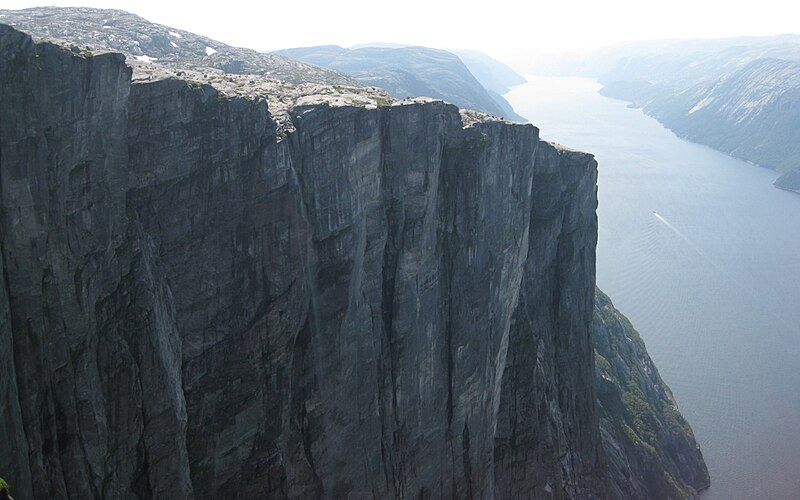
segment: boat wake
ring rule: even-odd
[[[709,256],[704,253],[701,249],[679,230],[656,211],[651,212],[657,220],[658,220],[662,223],[676,235],[696,253],[719,271],[722,271],[713,261]]]

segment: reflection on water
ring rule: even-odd
[[[506,95],[517,112],[541,128],[542,138],[594,153],[599,161],[599,204],[598,284],[638,328],[664,380],[670,385],[701,446],[711,475],[712,487],[703,499],[790,498],[800,497],[800,196],[771,187],[776,174],[679,138],[640,111],[597,94],[598,83],[584,78],[532,78]]]

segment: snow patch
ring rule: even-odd
[[[141,55],[143,56],[135,56],[135,59],[138,61],[147,63],[151,63],[158,60],[158,58],[151,57],[146,55]]]
[[[714,100],[712,96],[707,96],[695,105],[688,113],[688,114],[692,114],[697,111],[698,111],[709,104]]]
[[[170,44],[173,46],[171,47],[178,48],[178,45],[171,41],[170,40]]]
[[[172,31],[167,32],[172,36],[176,38],[181,39],[182,37],[179,33]]]
[[[769,93],[764,93],[756,98],[752,99],[745,100],[741,105],[744,109],[749,110],[758,108],[762,107],[770,101],[772,97]]]
[[[210,56],[218,52],[218,51],[211,47],[207,46],[206,45],[205,52],[207,56]]]

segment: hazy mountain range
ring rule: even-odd
[[[363,85],[375,86],[385,89],[394,97],[423,96],[446,100],[459,106],[517,121],[524,121],[501,95],[511,86],[526,81],[522,77],[506,66],[482,54],[474,52],[466,52],[469,65],[457,55],[444,50],[415,46],[392,46],[387,43],[379,46],[363,46],[355,48],[345,48],[337,46],[321,46],[280,50],[273,53],[351,75]]]
[[[567,58],[539,68],[545,72],[596,77],[604,84],[601,94],[633,102],[682,137],[708,145],[728,154],[783,173],[775,184],[784,189],[800,191],[800,35],[783,35],[771,37],[748,37],[713,40],[665,41],[626,45],[578,58]]]

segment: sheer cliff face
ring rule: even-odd
[[[535,127],[483,121],[465,127],[456,107],[437,102],[377,107],[298,106],[290,110],[291,125],[280,136],[264,101],[226,98],[209,87],[170,79],[135,84],[120,55],[84,57],[0,26],[0,228],[3,270],[0,291],[0,415],[7,426],[0,447],[0,469],[8,472],[20,497],[185,497],[212,494],[294,496],[505,496],[510,493],[603,496],[606,482],[593,385],[594,368],[589,332],[593,305],[596,165],[591,156],[540,143]]]

